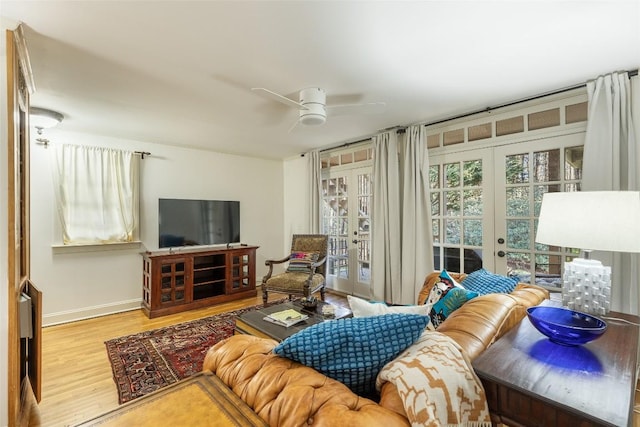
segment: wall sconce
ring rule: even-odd
[[[611,281],[611,267],[603,266],[600,261],[589,258],[590,250],[636,253],[640,252],[640,192],[626,191],[599,191],[589,192],[579,191],[573,192],[545,193],[543,197],[537,227],[536,242],[558,247],[583,249],[585,256],[566,263],[563,279],[562,297],[563,305],[571,309],[597,315],[606,315],[610,309]]]
[[[54,127],[60,123],[64,118],[63,114],[50,110],[37,107],[30,107],[30,125],[36,129],[39,136],[35,141],[37,143],[46,147],[49,143],[48,139],[41,137],[43,133],[43,129]]]

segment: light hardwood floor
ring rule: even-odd
[[[149,319],[139,310],[112,315],[44,328],[43,335],[43,374],[42,397],[39,407],[42,426],[53,426],[57,427],[73,425],[94,417],[118,406],[117,393],[104,342],[110,339],[217,314],[261,303],[261,296],[240,300],[206,308],[153,319]],[[346,299],[339,295],[327,293],[327,301],[337,305],[346,305]],[[269,296],[270,301],[280,299],[283,295],[274,293]],[[634,426],[640,427],[640,417],[635,413]],[[636,406],[640,404],[640,392],[636,392]]]
[[[152,319],[148,319],[141,310],[137,310],[44,328],[43,337],[42,368],[43,372],[42,397],[39,407],[42,426],[65,426],[74,425],[117,407],[118,405],[117,393],[104,342],[110,339],[192,320],[262,303],[260,292],[257,297],[230,302],[215,306]],[[334,294],[327,294],[327,301],[341,305],[347,304],[345,298]],[[269,295],[269,301],[282,299],[285,295],[273,293]]]

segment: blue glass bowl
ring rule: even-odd
[[[606,330],[607,326],[606,322],[599,318],[585,313],[559,307],[539,306],[527,308],[527,314],[530,321],[536,329],[546,336],[553,342],[558,344],[575,346],[587,343],[600,337]]]

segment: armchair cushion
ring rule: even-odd
[[[308,252],[296,251],[291,253],[289,260],[289,264],[286,272],[302,272],[309,273],[311,270],[311,265],[318,260],[319,253],[315,252]]]
[[[285,293],[292,291],[296,291],[300,292],[303,288],[305,282],[309,277],[309,272],[285,272],[271,277],[266,283],[271,291],[281,291]],[[314,290],[321,286],[324,282],[324,276],[317,273],[312,276],[310,289]]]
[[[274,353],[313,368],[327,376],[343,383],[356,393],[363,395],[374,393],[376,377],[382,367],[395,358],[401,352],[419,338],[429,321],[429,317],[413,314],[389,314],[379,316],[333,320],[313,325],[291,336],[274,348]]]

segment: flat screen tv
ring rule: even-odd
[[[209,245],[235,243],[240,242],[240,201],[204,200],[172,199],[159,199],[159,248],[184,246]]]

